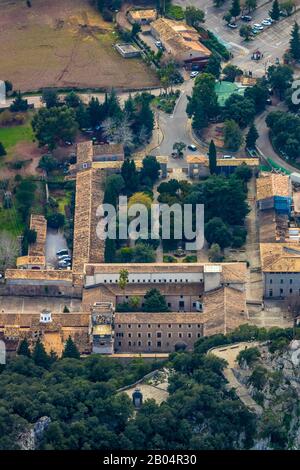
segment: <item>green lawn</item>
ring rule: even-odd
[[[0,128],[0,141],[4,146],[6,150],[8,150],[19,142],[22,141],[33,141],[34,135],[29,121],[22,125],[2,128]]]
[[[20,217],[15,208],[8,209],[4,209],[0,207],[0,230],[3,230],[9,232],[13,235],[16,236],[21,235],[22,231],[24,230],[24,226],[20,218]]]

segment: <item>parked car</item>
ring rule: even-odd
[[[251,32],[253,32],[251,33],[255,35],[259,33],[259,30],[255,29],[257,28],[252,28]]]
[[[266,101],[267,106],[268,105],[272,105],[272,101],[269,97]]]
[[[269,20],[265,19],[262,21],[262,25],[266,26],[270,26],[272,24]]]
[[[225,155],[224,154],[223,159],[233,159],[233,156],[229,155]]]
[[[155,41],[155,44],[157,48],[162,49],[163,45],[162,47],[162,42],[160,41]]]
[[[237,24],[233,23],[228,23],[227,26],[232,29],[236,29],[238,27]]]
[[[196,151],[197,149],[197,148],[194,144],[190,144],[189,146],[188,144],[188,149],[192,151]]]
[[[264,29],[264,27],[260,24],[254,24],[253,27],[254,29],[259,30],[259,31]]]
[[[57,250],[56,256],[59,257],[66,255],[69,256],[69,252],[68,249],[62,249],[58,251]]]
[[[194,78],[200,73],[197,71],[192,71],[190,74],[190,78]]]
[[[250,22],[252,19],[253,18],[249,15],[243,15],[242,17],[241,15],[241,20],[246,22]]]

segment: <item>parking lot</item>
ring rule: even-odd
[[[239,32],[240,27],[244,24],[248,24],[252,26],[255,23],[261,23],[262,20],[269,17],[269,11],[272,6],[272,0],[266,3],[264,0],[258,0],[258,8],[250,14],[252,17],[252,22],[246,23],[239,19],[237,22],[238,28],[234,30],[228,27],[223,19],[224,14],[229,10],[230,6],[228,2],[218,8],[214,8],[212,0],[190,0],[189,3],[204,10],[206,15],[205,26],[208,30],[212,31],[225,46],[231,51],[234,56],[232,62],[246,71],[252,71],[254,75],[259,76],[263,75],[268,67],[276,62],[277,57],[281,62],[283,55],[288,47],[290,37],[290,33],[295,20],[300,22],[300,10],[289,17],[283,18],[272,26],[266,27],[250,41],[245,41],[240,37]],[[263,58],[259,61],[250,60],[253,52],[258,49],[263,53]],[[296,7],[300,8],[300,0],[296,0]],[[177,0],[177,3],[185,4],[184,0]]]

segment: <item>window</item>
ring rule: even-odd
[[[138,338],[141,338],[142,334],[141,336],[141,333],[138,333]]]
[[[191,324],[190,325],[189,323],[188,328],[191,328]]]
[[[177,326],[180,328],[183,326],[180,324]]]
[[[194,303],[192,304],[195,309],[196,306],[196,302],[192,302]]]
[[[168,328],[172,328],[172,325],[170,324],[169,323]]]
[[[138,324],[138,328],[141,328],[141,326],[142,325]]]
[[[167,307],[171,307],[171,303],[166,304],[169,306]]]
[[[293,289],[291,287],[289,290],[290,295],[291,294],[293,293]]]
[[[201,336],[200,332],[199,334],[198,332],[197,337],[200,338]]]
[[[283,279],[280,279],[280,284],[283,284]]]
[[[202,326],[199,324],[196,326],[199,328]]]
[[[158,341],[157,343],[157,347],[161,347],[161,341]]]
[[[191,338],[192,336],[192,334],[190,333],[188,333],[188,338]]]
[[[271,288],[269,291],[269,297],[272,297],[273,296],[273,292]]]
[[[270,284],[272,284],[272,279],[270,279]]]
[[[118,328],[121,328],[121,325],[119,323]]]
[[[148,328],[151,328],[151,324],[148,324]]]
[[[141,341],[138,341],[138,346],[141,346]]]
[[[147,336],[149,338],[151,338],[151,333],[148,333]]]
[[[178,334],[179,338],[182,338],[182,333],[180,333]]]
[[[128,337],[131,338],[131,333],[128,333]]]
[[[283,294],[283,289],[281,287],[280,292],[280,294]]]
[[[291,285],[293,283],[293,279],[291,279],[289,281]]]
[[[172,337],[172,333],[168,333],[168,338],[171,338]]]
[[[151,345],[151,341],[148,341],[147,344],[150,348]]]
[[[121,341],[119,341],[118,344],[119,347],[121,347]]]
[[[158,324],[157,327],[160,328],[160,324]]]
[[[131,328],[131,324],[128,324],[128,328],[130,329]]]
[[[131,341],[128,341],[128,346],[131,347],[131,343],[132,345]]]
[[[161,338],[162,335],[161,332],[157,332],[157,338]]]

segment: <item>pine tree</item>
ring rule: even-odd
[[[297,22],[295,22],[291,34],[290,46],[290,50],[291,54],[295,60],[300,60],[300,41],[299,26]]]
[[[232,3],[232,5],[230,11],[231,15],[236,19],[240,14],[241,13],[240,0],[233,0]]]
[[[276,21],[278,21],[280,17],[280,8],[278,0],[274,0],[272,7],[272,9],[269,13],[271,18]]]
[[[209,147],[209,153],[208,151],[209,160],[209,164],[210,174],[216,174],[217,164],[217,159],[216,148],[213,140],[211,140]]]
[[[44,347],[40,340],[38,340],[35,346],[33,353],[33,359],[36,365],[47,369],[48,368],[50,364],[49,357],[46,352]]]
[[[24,339],[23,339],[19,346],[17,353],[19,355],[28,356],[26,357],[31,357],[31,353],[30,351],[28,342],[26,338]]]
[[[254,149],[256,145],[256,140],[258,139],[259,135],[254,123],[252,123],[249,129],[248,133],[246,137],[246,147],[250,149]]]
[[[69,336],[64,349],[62,357],[65,358],[71,358],[78,359],[80,358],[80,354],[76,346],[71,337],[72,336]]]
[[[1,141],[0,144],[0,157],[3,156],[7,155],[6,154],[6,151],[3,144],[2,143]]]

